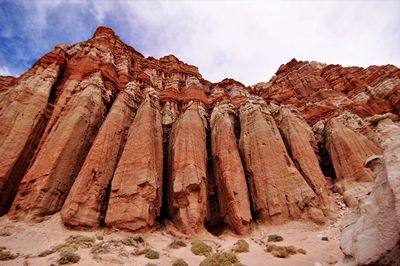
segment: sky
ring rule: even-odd
[[[293,59],[312,61],[349,66],[362,66],[392,64],[400,66],[400,0],[358,1],[178,1],[112,1],[100,0],[96,1],[38,0],[0,0],[0,75],[12,75],[17,76],[28,70],[41,56],[53,49],[56,44],[62,43],[73,44],[91,38],[96,28],[101,25],[112,28],[121,39],[146,56],[161,57],[172,53],[184,62],[197,66],[205,79],[216,82],[228,77],[236,79],[247,85],[269,80],[281,65]]]

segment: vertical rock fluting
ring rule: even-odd
[[[280,129],[290,152],[291,157],[294,163],[304,178],[307,183],[319,197],[321,205],[318,207],[323,211],[326,216],[331,216],[334,212],[334,203],[330,195],[327,181],[320,168],[319,161],[314,149],[315,143],[314,135],[311,129],[305,121],[298,114],[286,107],[282,107],[280,110]]]
[[[170,136],[169,155],[169,170],[170,174],[169,179],[169,194],[168,198],[169,212],[175,227],[186,234],[192,234],[202,227],[206,215],[207,197],[207,186],[206,182],[207,162],[206,135],[205,129],[207,125],[204,116],[205,111],[200,103],[196,102],[190,102],[186,110],[183,112],[174,125]]]
[[[21,78],[17,84],[12,88],[6,91],[1,95],[0,108],[0,215],[6,212],[10,205],[17,191],[18,185],[28,165],[35,147],[39,141],[42,133],[46,125],[46,118],[48,110],[48,104],[51,90],[59,77],[65,60],[65,55],[62,50],[56,49],[41,59],[52,62],[47,65],[40,62]]]
[[[214,169],[217,185],[220,211],[220,215],[232,230],[240,234],[249,232],[252,219],[251,214],[249,196],[244,171],[238,149],[237,142],[234,131],[234,108],[232,104],[228,103],[223,103],[214,107],[211,117],[211,136],[212,154]]]
[[[61,216],[64,224],[75,226],[82,226],[89,227],[98,226],[104,213],[102,213],[102,207],[107,199],[107,190],[113,177],[116,166],[126,140],[127,132],[135,115],[140,99],[140,88],[136,82],[129,82],[123,92],[119,93],[98,133],[93,144],[64,204],[61,212]]]
[[[160,109],[158,95],[154,89],[148,88],[146,98],[138,110],[134,121],[130,128],[126,144],[116,169],[111,186],[111,191],[105,221],[107,225],[112,227],[134,231],[149,229],[154,225],[155,219],[160,213],[162,196],[163,150],[162,146],[163,134]]]
[[[10,211],[13,216],[18,217],[25,214],[36,218],[59,211],[67,195],[82,164],[106,112],[106,106],[110,100],[109,93],[105,90],[100,73],[94,73],[81,82],[78,90],[65,108],[63,115],[55,124],[42,146],[35,159],[31,167],[23,178],[16,197]]]
[[[343,195],[345,201],[348,206],[356,206],[358,203],[358,199],[364,196],[370,191],[373,179],[372,171],[364,166],[365,161],[369,156],[382,154],[380,148],[374,143],[361,134],[356,132],[345,126],[337,119],[334,118],[327,122],[325,128],[326,146],[336,174],[335,185]]]
[[[269,221],[279,223],[294,219],[306,218],[307,216],[315,222],[324,222],[325,218],[321,210],[317,208],[319,204],[317,196],[298,171],[291,160],[286,150],[278,129],[273,118],[262,104],[253,100],[249,100],[240,107],[240,117],[241,131],[239,145],[240,151],[244,160],[245,170],[248,177],[253,207],[257,218],[263,221]]]

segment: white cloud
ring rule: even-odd
[[[0,76],[15,76],[14,72],[6,66],[0,66]]]
[[[91,2],[87,1],[74,1],[70,4],[76,5],[77,10],[86,10],[98,24],[119,23],[115,29],[125,42],[134,46],[144,54],[158,57],[168,54],[174,54],[183,61],[198,66],[204,78],[214,81],[218,81],[226,77],[232,77],[248,85],[267,80],[273,75],[280,65],[295,57],[300,60],[310,60],[347,65],[367,66],[373,64],[390,64],[400,65],[400,1],[384,1],[278,1],[274,2],[252,1],[236,1],[232,2],[218,1],[102,1]],[[68,16],[77,19],[76,15],[64,14],[62,10],[56,10],[61,2],[44,1],[34,2],[36,7],[32,10],[35,16],[42,16],[34,22],[41,27],[46,27],[46,18],[50,11],[61,12],[63,27],[68,27]],[[82,22],[70,25],[85,25],[82,17]],[[80,27],[68,30],[80,31]]]

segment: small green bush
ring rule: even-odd
[[[55,251],[53,249],[49,249],[49,250],[42,251],[42,252],[37,255],[40,257],[45,257],[54,253]]]
[[[182,258],[179,258],[173,262],[172,266],[188,266],[188,262],[187,264]]]
[[[306,250],[305,250],[301,248],[296,251],[299,253],[305,255],[307,254]]]
[[[236,255],[232,253],[222,252],[224,253],[218,253],[211,256],[209,256],[201,262],[199,266],[217,266],[221,265],[225,266],[229,266],[237,264],[239,261]]]
[[[186,247],[187,245],[184,241],[180,240],[175,240],[169,244],[169,247],[174,249],[178,249],[182,247]]]
[[[293,246],[288,246],[284,248],[286,248],[286,249],[289,253],[290,254],[292,255],[297,253],[297,248]]]
[[[144,243],[144,238],[140,235],[133,235],[135,236],[130,236],[125,238],[121,240],[121,243],[127,246],[136,246],[140,243]]]
[[[90,237],[82,235],[71,235],[65,240],[65,244],[69,246],[74,246],[78,247],[87,248],[92,247],[95,240],[93,237]]]
[[[329,241],[328,237],[325,236],[320,239],[324,241]]]
[[[198,255],[207,256],[205,257],[209,256],[212,250],[213,249],[202,241],[200,240],[196,240],[191,243],[191,250],[193,254]]]
[[[234,245],[233,251],[238,253],[249,252],[249,245],[245,240],[241,239],[237,241]]]
[[[10,252],[5,250],[5,248],[1,248],[3,249],[0,249],[0,261],[3,261],[12,260],[18,257],[18,256],[19,255],[13,254]]]
[[[279,242],[284,240],[282,236],[274,234],[273,235],[269,235],[268,238],[268,242]]]
[[[147,249],[146,254],[145,252],[145,257],[149,259],[159,259],[160,256],[158,252],[154,250],[150,249]]]
[[[97,233],[95,237],[96,237],[97,240],[103,240],[104,238],[104,237],[101,233]]]
[[[60,257],[58,261],[58,262],[60,265],[64,264],[75,263],[79,262],[80,258],[80,256],[74,252],[66,251],[67,252],[62,252]]]

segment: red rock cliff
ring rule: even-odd
[[[62,220],[66,225],[81,227],[109,226],[134,231],[147,230],[167,220],[178,230],[187,234],[194,234],[205,226],[224,223],[238,234],[250,232],[252,221],[282,223],[296,218],[322,223],[334,216],[335,210],[330,191],[331,184],[344,195],[349,205],[354,205],[360,194],[367,192],[373,178],[372,172],[364,167],[364,162],[369,155],[381,153],[373,141],[373,124],[368,117],[389,112],[398,114],[400,109],[400,69],[394,66],[345,67],[293,60],[281,66],[271,80],[247,87],[232,79],[226,79],[216,84],[203,79],[197,67],[189,65],[170,55],[157,59],[144,56],[123,42],[111,29],[99,27],[91,39],[74,45],[59,45],[51,52],[42,57],[32,68],[20,77],[0,77],[0,214],[7,214],[16,219],[31,219],[39,221],[45,216],[61,211]],[[360,126],[344,123],[337,117],[344,111],[355,116],[362,122]]]

